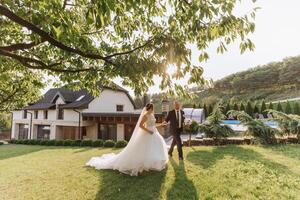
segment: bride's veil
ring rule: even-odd
[[[128,144],[133,143],[131,142],[135,141],[136,138],[139,133],[140,128],[139,125],[140,127],[140,122],[141,122],[143,117],[147,110],[146,111],[146,107],[144,107],[141,113],[134,129],[131,137]]]

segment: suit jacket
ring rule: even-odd
[[[166,119],[165,120],[166,122],[170,122],[170,127],[172,134],[175,134],[176,133],[176,129],[178,129],[179,125],[178,127],[178,122],[176,116],[175,110],[170,110],[168,114]],[[181,109],[179,112],[180,115],[181,113],[181,126],[180,131],[184,130],[183,129],[184,122],[185,116],[184,118],[184,113]]]

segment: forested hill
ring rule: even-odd
[[[266,101],[281,100],[300,96],[300,56],[295,57],[291,57],[287,58],[280,62],[275,62],[253,68],[246,71],[241,72],[230,75],[222,79],[215,82],[214,87],[198,94],[201,102],[208,103],[213,103],[219,99],[228,100],[232,98],[237,101],[242,100],[246,101],[249,100],[256,100],[265,99]]]

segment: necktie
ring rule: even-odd
[[[177,121],[178,127],[180,127],[179,120],[179,111],[177,109],[176,113],[177,111]]]

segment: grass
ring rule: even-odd
[[[159,172],[147,172],[138,177],[132,177],[118,173],[117,171],[107,170],[98,171],[84,166],[90,157],[113,151],[120,151],[113,149],[93,148],[51,147],[16,145],[1,145],[0,150],[0,198],[5,200],[16,199],[103,199],[107,200],[114,199],[167,199],[171,200],[182,199],[272,199],[300,199],[300,145],[272,146],[273,147],[245,146],[203,147],[184,148],[185,162],[179,162],[177,158],[171,159],[166,170]]]

